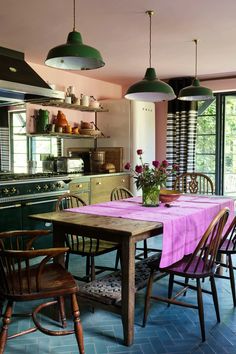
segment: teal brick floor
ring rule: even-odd
[[[120,316],[98,309],[93,313],[88,308],[81,306],[81,317],[84,333],[85,350],[86,354],[105,354],[109,353],[124,354],[187,354],[191,353],[200,354],[212,354],[216,353],[223,354],[236,354],[236,310],[233,306],[228,280],[216,279],[221,315],[221,323],[217,324],[211,296],[204,295],[205,322],[207,340],[203,344],[201,338],[198,317],[196,310],[173,306],[168,307],[163,303],[152,302],[146,327],[142,328],[143,307],[145,290],[140,291],[136,296],[135,327],[134,345],[127,347],[123,345],[123,332]],[[61,337],[55,337],[47,336],[38,331],[37,332],[8,341],[5,354],[73,354],[78,353],[76,341],[73,335]],[[30,319],[24,319],[14,318],[10,327],[10,333],[27,328],[31,325]],[[84,259],[78,256],[71,257],[70,271],[82,274],[84,270]],[[167,277],[155,283],[154,292],[161,294],[166,294],[167,284]],[[111,264],[115,258],[115,253],[99,257],[96,262]],[[58,329],[55,322],[47,316],[42,316],[43,324],[51,328]],[[25,312],[30,308],[28,303],[16,304],[15,312]],[[188,301],[194,302],[196,298],[196,293],[188,290],[187,297]],[[68,325],[72,325],[72,321],[68,320]],[[203,286],[208,286],[207,281]]]

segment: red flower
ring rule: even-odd
[[[143,171],[143,167],[140,165],[136,165],[135,170],[137,173],[142,173]]]
[[[159,169],[159,171],[160,171],[165,174],[167,173],[166,168],[163,166],[162,165]]]
[[[130,170],[131,166],[132,165],[128,162],[127,162],[124,167],[126,170]]]
[[[165,167],[167,167],[169,164],[167,160],[163,160],[162,162],[162,166]]]
[[[142,149],[138,149],[137,152],[138,155],[142,155],[143,153]]]
[[[160,162],[156,160],[154,160],[153,162],[152,160],[152,165],[156,168],[158,168],[160,166]]]
[[[175,171],[179,171],[179,165],[175,164],[173,164],[173,170]]]

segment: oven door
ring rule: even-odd
[[[11,204],[5,203],[4,204],[0,204],[0,232],[4,231],[17,230],[21,230],[22,228],[22,214],[21,203],[15,203]]]
[[[43,221],[30,219],[29,215],[40,213],[44,213],[48,212],[55,211],[55,208],[57,200],[57,196],[49,197],[51,196],[27,201],[26,202],[22,201],[22,225],[23,229],[47,229],[52,230],[52,224]],[[52,234],[47,235],[49,236],[44,236],[36,242],[37,248],[46,248],[53,247],[52,238]]]

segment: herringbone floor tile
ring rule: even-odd
[[[111,353],[122,354],[229,354],[236,354],[236,311],[233,307],[228,280],[216,279],[219,298],[221,317],[221,323],[217,325],[213,303],[209,295],[204,295],[204,304],[207,342],[202,343],[197,312],[195,310],[174,306],[168,307],[162,303],[152,302],[146,327],[141,327],[142,321],[145,289],[137,294],[136,301],[135,324],[135,338],[133,346],[127,347],[123,345],[123,335],[121,318],[117,315],[97,309],[93,313],[86,308],[81,307],[81,320],[83,325],[86,354],[107,354]],[[73,335],[61,337],[50,337],[38,332],[36,332],[19,338],[8,341],[5,354],[74,354],[78,353],[76,341]],[[84,259],[77,256],[71,257],[70,269],[73,273],[78,272],[82,274],[84,270]],[[29,327],[31,322],[29,319],[18,319],[13,319],[10,329],[10,333]],[[166,294],[167,284],[167,279],[165,278],[155,284],[154,291],[160,294]],[[115,254],[103,257],[99,260],[108,264],[114,261]],[[28,304],[21,304],[16,306],[16,312],[27,311]],[[55,322],[42,315],[42,320],[47,322],[47,326],[55,328]],[[196,298],[194,292],[188,291],[187,295],[188,301],[194,302]],[[203,286],[208,286],[207,282]],[[73,323],[68,321],[71,326]]]

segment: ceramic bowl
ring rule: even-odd
[[[170,203],[176,200],[180,197],[181,193],[179,191],[173,190],[161,190],[160,193],[160,201],[163,203]]]

